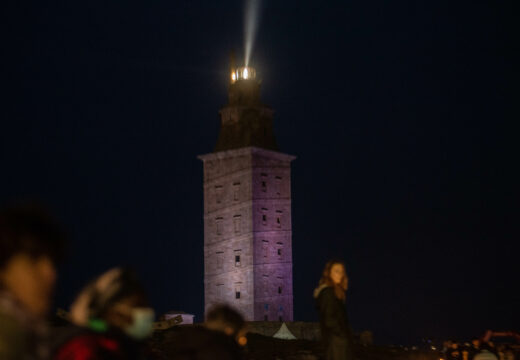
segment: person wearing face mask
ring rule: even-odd
[[[56,263],[62,257],[65,243],[63,235],[59,227],[43,209],[34,205],[25,205],[10,208],[0,211],[0,359],[18,360],[35,359],[47,359],[49,355],[48,328],[45,321],[45,317],[51,305],[56,277]]]
[[[348,287],[348,280],[343,262],[336,260],[331,260],[326,265],[323,272],[318,286],[314,292],[314,296],[316,303],[316,307],[319,313],[322,339],[326,349],[326,360],[350,360],[354,359],[352,348],[352,332],[350,328],[345,305],[346,298],[345,294]]]
[[[70,316],[73,323],[84,330],[63,342],[55,352],[54,360],[125,360],[129,359],[136,360],[145,359],[147,349],[143,341],[152,334],[155,314],[153,309],[148,306],[143,287],[133,272],[127,269],[119,268],[114,268],[103,274],[85,287],[71,306]]]

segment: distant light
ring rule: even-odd
[[[234,71],[231,76],[233,82],[236,81],[236,74]]]
[[[248,79],[248,71],[247,66],[245,69],[244,67],[243,75],[244,79]]]
[[[240,336],[238,339],[238,343],[240,346],[244,346],[247,345],[247,338],[244,336]]]

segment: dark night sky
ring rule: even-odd
[[[346,260],[351,281],[348,304],[353,328],[373,330],[377,342],[413,342],[424,336],[471,338],[490,328],[498,330],[519,329],[518,208],[514,200],[508,168],[519,166],[501,123],[517,116],[508,82],[513,74],[513,55],[518,54],[518,42],[509,41],[513,30],[513,16],[484,2],[402,1],[265,1],[252,61],[263,81],[263,100],[276,110],[275,129],[281,151],[299,156],[293,164],[293,236],[295,319],[316,320],[311,294],[326,259],[338,256]],[[229,52],[232,48],[242,55],[243,31],[242,1],[155,1],[71,1],[60,4],[42,2],[4,7],[2,22],[8,26],[3,47],[10,61],[2,80],[9,93],[3,98],[0,134],[0,203],[18,199],[38,199],[46,203],[68,228],[72,243],[69,261],[61,267],[56,303],[65,308],[86,280],[114,265],[129,264],[138,269],[159,312],[178,308],[202,317],[203,291],[202,163],[195,156],[211,152],[217,137],[219,108],[226,102]]]

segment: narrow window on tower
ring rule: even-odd
[[[279,260],[282,260],[283,258],[283,243],[281,242],[277,242],[277,255]]]
[[[240,267],[241,265],[241,250],[236,250],[234,251],[235,261],[235,265],[236,267]]]
[[[268,256],[268,241],[266,240],[262,240],[262,254],[263,258],[267,258]]]
[[[223,191],[223,187],[221,185],[217,185],[216,187],[215,185],[215,189],[216,203],[219,204],[222,202]]]
[[[235,201],[239,201],[240,193],[240,182],[235,182],[233,185],[233,200]]]
[[[240,285],[236,285],[235,288],[235,299],[240,299],[241,297],[241,289]]]
[[[267,225],[267,213],[268,209],[266,208],[262,208],[262,221],[263,225]]]
[[[277,277],[278,288],[277,290],[279,291],[277,291],[280,296],[282,293],[283,281],[283,277]]]
[[[223,218],[221,217],[217,218],[216,219],[216,231],[217,235],[222,235],[223,229]]]
[[[266,192],[267,190],[267,174],[265,173],[261,173],[261,190],[262,192]]]
[[[280,322],[283,321],[283,308],[280,304],[278,311],[278,318]]]
[[[224,252],[222,251],[220,251],[216,253],[216,264],[217,270],[221,270],[223,268]]]
[[[282,211],[281,210],[277,210],[276,213],[276,219],[277,227],[280,228],[281,228]]]
[[[264,321],[268,321],[268,317],[269,305],[270,304],[266,303],[264,305]]]
[[[233,217],[234,229],[235,234],[240,234],[241,232],[241,215],[236,215]]]

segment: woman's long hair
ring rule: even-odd
[[[346,273],[345,266],[344,262],[337,260],[329,260],[326,264],[324,269],[322,273],[322,276],[319,282],[320,286],[324,285],[329,286],[334,288],[334,291],[337,298],[344,301],[346,297],[346,292],[348,284],[348,281]],[[340,283],[341,284],[335,284],[330,276],[332,267],[337,264],[342,265],[344,270],[344,275]]]

